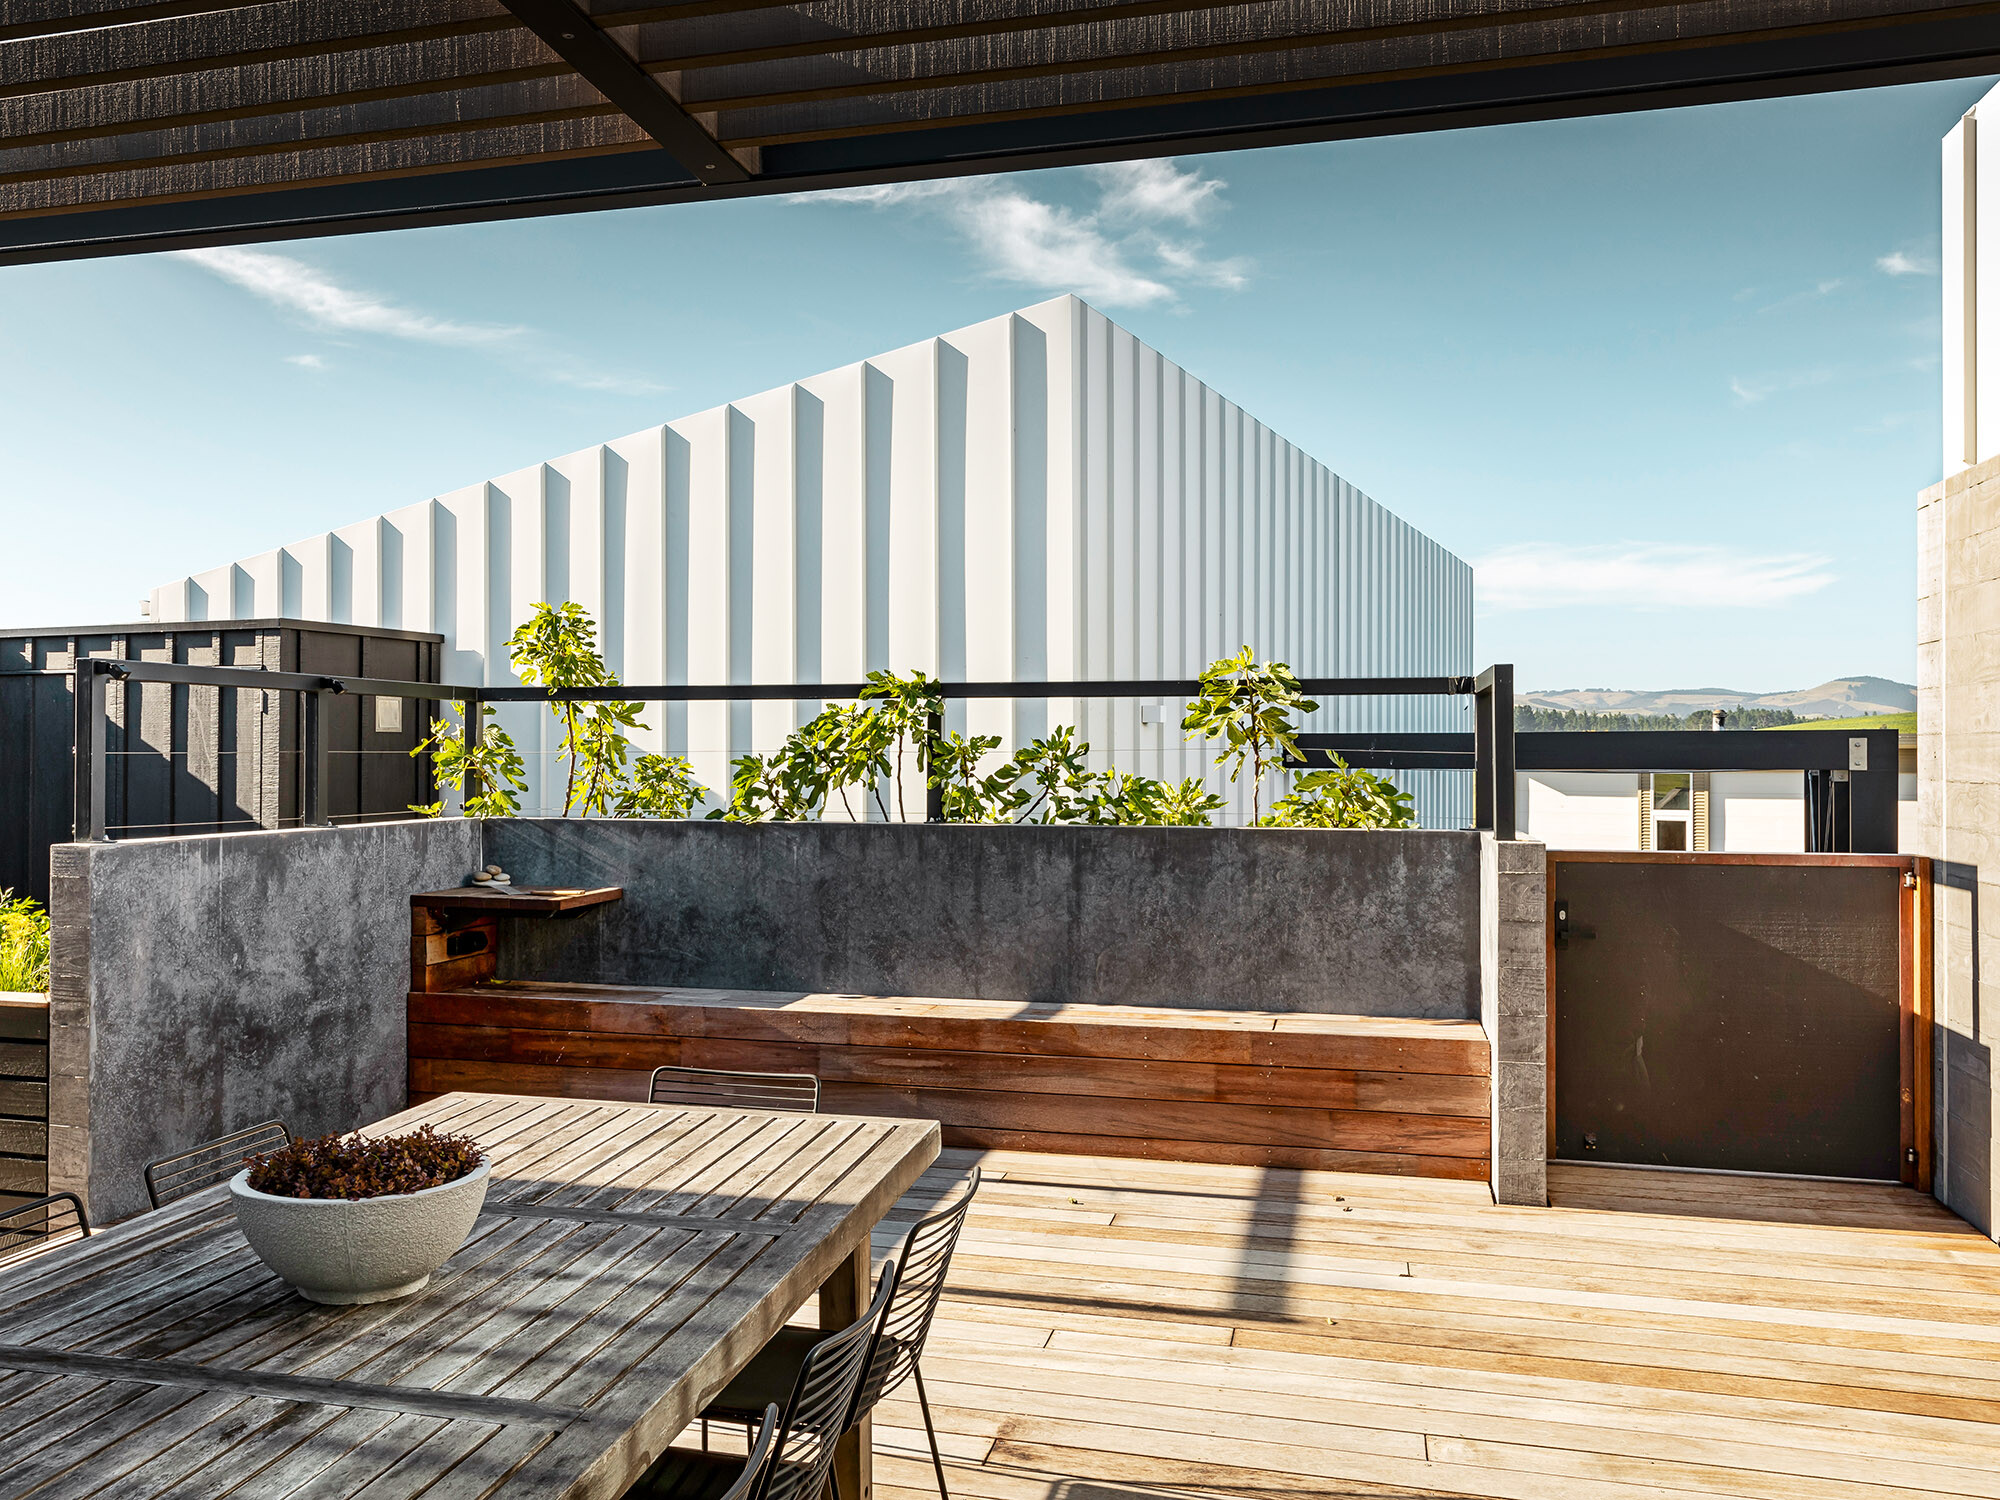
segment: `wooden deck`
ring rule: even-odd
[[[1139,1497],[1483,1496],[1570,1500],[1697,1495],[1789,1500],[2000,1496],[2000,1248],[1911,1189],[1556,1167],[1551,1210],[1495,1208],[1479,1184],[1088,1157],[950,1150],[896,1211],[907,1220],[975,1158],[987,1167],[924,1364],[957,1500],[1135,1500]],[[936,1496],[911,1388],[880,1412],[877,1473],[881,1500]]]

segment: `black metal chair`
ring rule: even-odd
[[[775,1427],[778,1435],[762,1477],[743,1486],[742,1460],[700,1449],[669,1448],[627,1492],[627,1500],[716,1500],[739,1495],[745,1500],[817,1500],[829,1480],[837,1444],[850,1427],[849,1416],[896,1281],[893,1261],[884,1271],[867,1312],[846,1329],[821,1338],[799,1370]],[[768,1433],[776,1405],[765,1407]]]
[[[820,1082],[813,1074],[749,1072],[666,1066],[653,1070],[648,1102],[782,1112],[817,1113]]]
[[[904,1237],[888,1262],[896,1273],[896,1284],[848,1422],[850,1428],[907,1378],[914,1378],[941,1496],[950,1499],[919,1362],[964,1221],[981,1177],[976,1166],[954,1204],[918,1222]],[[752,1422],[766,1391],[786,1389],[824,1334],[808,1328],[786,1327],[777,1334],[702,1414],[704,1419]]]
[[[273,1119],[204,1143],[179,1154],[151,1162],[144,1169],[145,1186],[153,1208],[158,1209],[214,1183],[227,1180],[240,1170],[246,1157],[279,1149],[293,1139],[283,1121]]]
[[[27,1202],[0,1214],[0,1265],[5,1265],[59,1244],[86,1237],[92,1233],[85,1208],[79,1197],[71,1192],[59,1192]]]

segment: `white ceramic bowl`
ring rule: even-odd
[[[281,1197],[260,1192],[248,1186],[248,1168],[234,1175],[229,1185],[239,1225],[250,1245],[266,1265],[309,1300],[330,1304],[362,1304],[404,1297],[423,1289],[433,1272],[465,1242],[481,1210],[488,1186],[491,1163],[483,1157],[471,1173],[451,1182],[414,1193],[352,1200]]]

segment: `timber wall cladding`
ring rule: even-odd
[[[0,996],[0,1212],[47,1192],[48,1047],[48,1004],[43,997]]]
[[[651,1068],[663,1065],[812,1072],[822,1079],[825,1112],[938,1119],[948,1145],[1485,1179],[1490,1146],[1488,1047],[1478,1023],[1241,1012],[1160,1011],[1120,1006],[1040,1006],[988,1001],[522,983],[445,987],[432,932],[410,999],[410,1088],[413,1103],[453,1089],[623,1099],[644,1098]]]

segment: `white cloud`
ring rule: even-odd
[[[992,278],[1054,291],[1069,291],[1104,306],[1144,306],[1175,301],[1179,286],[1242,287],[1250,266],[1244,259],[1206,256],[1200,242],[1162,239],[1152,226],[1166,219],[1191,224],[1214,209],[1223,182],[1162,160],[1091,169],[1090,176],[1100,187],[1098,207],[1088,212],[1033,196],[1019,185],[1021,179],[969,178],[877,186],[800,195],[800,201],[853,203],[880,208],[909,206],[941,215],[969,242]]]
[[[1877,258],[1876,265],[1879,271],[1893,277],[1916,275],[1935,275],[1938,267],[1932,260],[1909,251],[1899,249]]]
[[[1230,290],[1238,289],[1246,284],[1250,264],[1245,258],[1235,257],[1218,260],[1208,260],[1201,256],[1199,242],[1183,246],[1162,240],[1155,252],[1166,266],[1193,281]]]
[[[579,390],[633,396],[655,395],[664,393],[669,387],[646,378],[613,373],[563,368],[547,370],[548,377],[556,382]]]
[[[1769,607],[1811,594],[1836,581],[1825,556],[1803,553],[1750,554],[1726,548],[1637,542],[1576,546],[1537,542],[1502,549],[1474,562],[1476,591],[1481,607],[1492,612],[1596,605],[1645,609]]]
[[[1818,366],[1760,377],[1732,377],[1729,384],[1732,396],[1740,406],[1754,405],[1776,394],[1829,384],[1841,378],[1848,372],[1836,366]]]
[[[1151,221],[1170,219],[1191,225],[1200,222],[1213,208],[1225,183],[1221,179],[1203,176],[1199,170],[1183,170],[1169,159],[1151,159],[1093,167],[1090,172],[1103,184],[1099,213],[1106,218]]]
[[[316,268],[293,258],[264,251],[231,248],[209,248],[172,252],[278,307],[295,313],[324,329],[454,345],[489,345],[514,338],[524,331],[516,327],[459,323],[404,308],[373,294],[344,287]]]
[[[324,370],[326,366],[324,359],[316,354],[297,354],[285,356],[285,362],[309,370]]]

